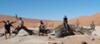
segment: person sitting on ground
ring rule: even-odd
[[[67,31],[67,35],[68,34],[71,35],[69,34],[74,35],[73,31],[70,27],[68,23],[68,19],[66,15],[63,20],[64,29],[66,29],[64,32],[66,33]]]
[[[65,28],[68,32],[68,18],[65,16],[63,20],[64,29]]]
[[[46,27],[41,19],[39,29],[39,36],[40,34],[44,35],[46,32]]]
[[[92,23],[90,25],[91,29],[94,30],[95,30],[95,24],[93,20]]]
[[[24,27],[24,22],[21,17],[19,18],[17,18],[17,26],[14,32],[12,33],[15,33],[16,36],[22,28],[23,29],[30,35],[34,34],[33,33],[32,31],[28,30],[28,29],[25,25]]]
[[[4,34],[6,39],[8,39],[7,33],[8,35],[9,33],[9,39],[11,36],[11,27],[14,27],[11,25],[15,22],[11,22],[8,20],[6,21],[4,21],[0,22],[1,24],[3,22],[4,23],[5,33],[6,34]]]

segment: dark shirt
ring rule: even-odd
[[[11,23],[5,22],[3,23],[5,23],[4,26],[6,29],[11,29],[9,28],[13,25]]]

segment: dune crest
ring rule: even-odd
[[[77,19],[79,21],[80,25],[90,25],[90,24],[93,20],[97,26],[98,25],[99,27],[100,23],[100,13],[98,13],[100,12],[96,13],[90,16],[80,16],[77,18],[73,19],[69,21],[69,24],[71,24],[75,25],[77,23]]]

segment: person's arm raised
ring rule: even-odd
[[[5,23],[5,21],[0,21],[0,23]]]
[[[16,23],[16,21],[12,22],[11,23],[11,24]]]

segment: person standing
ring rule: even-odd
[[[7,33],[8,35],[9,33],[9,39],[11,36],[11,27],[14,27],[12,26],[13,22],[11,22],[8,20],[6,21],[4,21],[0,22],[1,24],[3,22],[4,23],[5,33],[6,34],[4,34],[6,39],[8,39]]]

